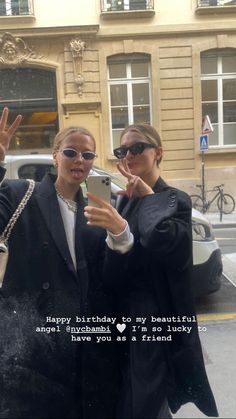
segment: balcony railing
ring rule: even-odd
[[[137,11],[154,10],[154,0],[101,0],[101,9],[102,13],[111,12],[118,12]]]
[[[236,6],[236,0],[198,0],[198,8],[213,7],[225,7]]]
[[[0,0],[0,16],[4,16],[8,17],[13,16],[22,16],[33,15],[33,0]]]

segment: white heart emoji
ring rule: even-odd
[[[116,326],[119,332],[121,333],[125,330],[126,326],[126,324],[122,323],[124,324],[119,324],[119,322]]]

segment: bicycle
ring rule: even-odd
[[[230,194],[224,193],[223,186],[224,188],[224,184],[220,184],[222,185],[217,185],[211,189],[204,192],[207,193],[215,191],[218,191],[214,197],[210,200],[207,200],[205,195],[203,199],[203,197],[199,195],[190,195],[193,207],[203,213],[204,213],[209,210],[210,207],[213,202],[217,199],[217,206],[220,212],[224,213],[225,214],[229,214],[233,212],[235,208],[235,200]],[[200,188],[202,193],[203,188],[202,185],[195,185]]]

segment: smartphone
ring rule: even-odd
[[[87,179],[87,187],[88,191],[104,200],[109,203],[110,203],[111,199],[111,179],[109,176],[105,175],[100,176],[98,175],[89,175]],[[88,199],[88,205],[94,206],[98,207],[98,204],[97,204],[89,198]]]

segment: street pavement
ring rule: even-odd
[[[218,212],[214,213],[210,212],[208,212],[204,214],[205,216],[211,223],[214,228],[227,227],[236,227],[236,211],[232,212],[234,213],[228,214],[222,214],[222,220],[220,220],[220,213]]]
[[[214,395],[219,413],[219,419],[236,419],[235,390],[235,386],[236,382],[235,378],[236,374],[236,355],[235,351],[236,341],[235,327],[236,323],[235,319],[231,320],[223,321],[211,321],[200,323],[203,326],[207,327],[207,332],[200,333],[200,335],[205,363],[209,381]],[[187,403],[172,417],[176,419],[201,419],[207,417],[192,403]]]

